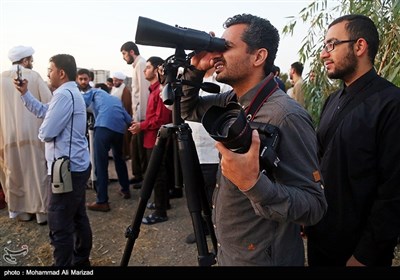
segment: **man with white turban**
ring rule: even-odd
[[[47,170],[44,149],[44,144],[38,137],[38,131],[43,119],[33,118],[31,113],[26,109],[17,90],[14,85],[13,80],[17,78],[17,68],[19,68],[23,78],[29,81],[29,89],[36,98],[44,103],[50,102],[52,95],[47,85],[38,73],[32,70],[33,57],[34,49],[28,46],[16,46],[9,51],[8,56],[12,64],[11,68],[1,73],[0,110],[0,182],[4,190],[10,218],[16,218],[23,221],[30,221],[36,217],[36,222],[42,225],[47,223],[48,192],[47,187]]]
[[[110,94],[119,98],[122,102],[123,106],[130,116],[132,117],[132,96],[130,88],[125,86],[127,85],[124,82],[126,78],[125,74],[121,72],[112,72],[113,85]],[[123,146],[123,155],[124,159],[129,159],[131,154],[130,149],[131,134],[128,130],[124,135]]]

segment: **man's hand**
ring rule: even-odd
[[[213,67],[214,65],[213,57],[214,57],[213,53],[211,52],[201,51],[191,58],[191,65],[192,65],[197,69],[202,71],[206,71]],[[212,31],[210,31],[209,34],[213,37],[215,37],[215,33]]]
[[[193,65],[197,70],[206,71],[207,71],[214,66],[213,56],[214,58],[214,56],[212,52],[211,52],[202,51],[198,53],[191,58],[191,65]]]
[[[21,94],[22,97],[28,90],[27,88],[28,86],[28,80],[25,79],[22,81],[22,85],[21,86],[19,80],[15,79],[14,80],[14,84],[16,88]]]
[[[136,134],[140,132],[141,131],[140,126],[140,122],[133,122],[131,126],[127,129],[133,134]]]
[[[216,142],[216,147],[222,156],[221,161],[221,170],[223,175],[227,178],[234,184],[242,191],[246,191],[253,187],[257,181],[259,176],[260,169],[259,164],[259,158],[260,140],[259,135],[257,130],[253,130],[252,135],[252,143],[248,152],[243,154],[236,153],[231,151],[224,146],[221,142]]]

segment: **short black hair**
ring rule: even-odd
[[[76,77],[77,69],[75,58],[71,55],[67,54],[59,54],[52,56],[49,60],[49,62],[52,62],[59,69],[60,69],[64,70],[70,82],[71,81],[75,81]]]
[[[104,83],[96,83],[94,87],[97,88],[99,88],[107,92],[108,93],[109,93],[109,89],[107,85]]]
[[[125,51],[130,52],[128,51],[133,50],[136,55],[140,55],[140,53],[138,47],[134,42],[130,41],[129,41],[125,43],[121,46],[120,51]]]
[[[272,71],[271,72],[278,75],[279,77],[280,73],[280,67],[279,67],[275,65],[272,67]]]
[[[267,76],[272,70],[276,56],[279,44],[280,38],[278,30],[270,23],[267,19],[256,16],[249,14],[239,14],[234,16],[227,19],[222,27],[227,28],[233,25],[240,24],[244,24],[248,25],[247,29],[244,32],[241,39],[247,44],[248,48],[248,53],[251,53],[258,49],[263,48],[268,49],[268,56],[265,63],[264,67],[264,71]]]
[[[299,76],[301,76],[304,68],[303,64],[300,62],[295,62],[291,64],[291,66]]]
[[[162,58],[155,56],[153,56],[149,58],[148,57],[147,62],[150,62],[153,67],[156,68],[164,63],[164,60]]]
[[[333,26],[341,22],[347,22],[345,26],[349,34],[350,38],[355,40],[359,38],[363,38],[367,41],[368,45],[368,55],[371,62],[373,65],[379,46],[379,34],[377,30],[376,26],[372,20],[368,17],[363,15],[357,14],[350,15],[345,15],[340,17],[336,19],[329,25],[328,29]]]
[[[84,68],[80,68],[77,72],[77,76],[79,75],[83,75],[85,74],[89,76],[90,78],[90,71],[88,69]]]

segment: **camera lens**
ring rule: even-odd
[[[251,144],[251,129],[244,111],[239,104],[232,102],[225,107],[212,106],[204,115],[202,121],[203,125],[212,138],[217,141],[221,142],[229,149],[234,152],[241,153],[247,152]]]
[[[228,113],[221,116],[222,118],[223,119],[219,121],[217,127],[216,125],[216,129],[217,135],[227,137],[229,134],[229,130],[236,120],[236,116],[231,114],[228,111]]]

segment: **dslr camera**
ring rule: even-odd
[[[254,122],[250,122],[247,120],[245,112],[239,104],[235,102],[229,102],[226,107],[212,106],[204,115],[201,122],[211,137],[215,140],[223,143],[225,147],[236,153],[245,153],[249,150],[252,140],[252,130],[257,129],[259,133],[261,142],[260,147],[260,165],[263,170],[267,171],[267,174],[271,174],[273,170],[277,167],[280,160],[279,159],[276,152],[279,142],[279,128],[270,124]]]

